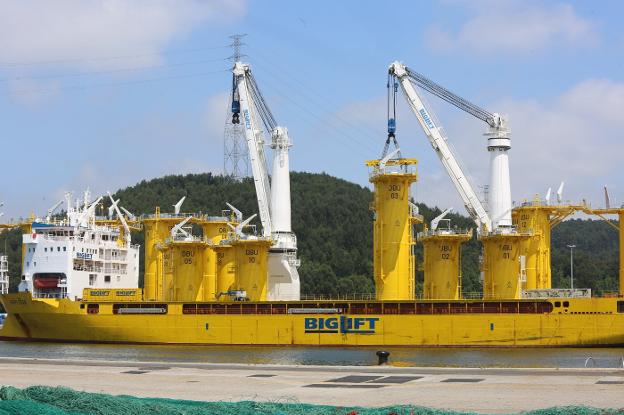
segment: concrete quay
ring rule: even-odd
[[[204,401],[239,401],[243,400],[297,402],[343,406],[369,406],[373,407],[409,404],[449,410],[488,413],[503,413],[518,412],[558,406],[583,405],[601,408],[624,408],[624,369],[572,369],[428,368],[381,366],[347,367],[222,364],[91,361],[18,358],[0,358],[0,385],[9,385],[21,388],[36,385],[63,386],[82,391],[142,397],[160,397]]]

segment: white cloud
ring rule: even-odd
[[[471,2],[465,4],[471,9],[472,15],[457,31],[449,31],[436,24],[429,26],[426,31],[428,42],[432,49],[442,51],[461,51],[467,53],[476,53],[482,55],[528,53],[536,52],[557,44],[567,45],[575,47],[592,45],[596,43],[599,37],[595,23],[577,14],[572,6],[567,4],[558,4],[551,6],[539,4],[529,5],[525,2],[487,2]]]
[[[161,60],[159,53],[173,40],[186,34],[199,25],[208,21],[226,23],[239,18],[245,13],[246,0],[54,0],[8,0],[0,3],[0,63],[62,61],[63,65],[75,67],[108,67],[118,65],[114,60],[100,58],[116,56],[137,56],[133,63],[138,66],[156,63]],[[129,66],[126,58],[124,65]]]
[[[228,106],[230,93],[228,90],[208,97],[202,119],[202,128],[205,133],[207,141],[213,144],[218,143],[222,143],[223,139],[225,121],[227,116],[231,116]]]

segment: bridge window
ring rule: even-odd
[[[618,301],[617,304],[617,312],[620,313],[624,313],[624,301]]]

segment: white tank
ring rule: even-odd
[[[511,208],[512,210],[510,183],[508,152],[511,147],[509,138],[491,137],[488,141],[488,151],[490,155],[490,183],[488,192],[488,208],[490,217],[492,221],[493,230],[503,230],[506,228],[510,229],[512,225],[512,219]]]

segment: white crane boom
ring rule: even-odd
[[[270,196],[271,192],[265,156],[263,131],[258,122],[255,109],[259,103],[254,102],[253,82],[250,78],[250,70],[249,65],[240,62],[236,62],[234,66],[233,71],[235,86],[235,90],[238,94],[238,99],[243,120],[245,136],[247,142],[250,162],[252,170],[257,197],[263,236],[267,237],[271,237],[272,227],[270,209]]]
[[[485,227],[488,231],[492,231],[492,222],[482,203],[473,189],[467,177],[464,173],[455,156],[447,143],[447,139],[441,127],[434,123],[431,111],[427,109],[411,82],[405,66],[399,62],[395,62],[390,65],[389,71],[399,80],[401,88],[409,105],[450,177],[462,200],[467,210],[470,215],[480,228]]]

